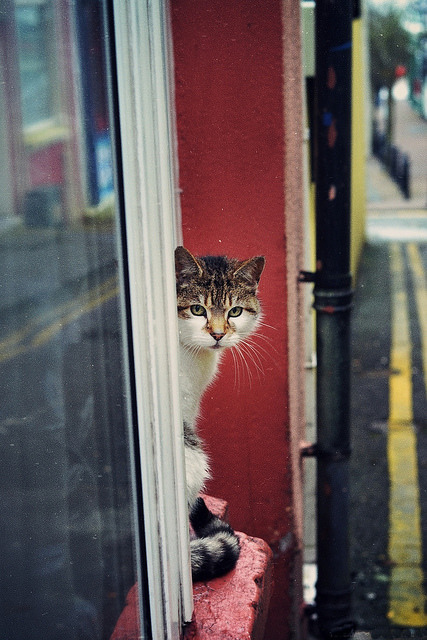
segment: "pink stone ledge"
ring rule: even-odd
[[[272,553],[267,544],[262,540],[237,532],[242,550],[236,568],[225,576],[205,583],[195,583],[193,587],[194,605],[193,621],[185,628],[184,640],[262,640],[267,616],[272,584]]]
[[[183,633],[183,640],[262,640],[269,606],[272,586],[272,553],[267,543],[260,539],[251,537],[236,531],[239,538],[241,550],[239,559],[235,568],[225,576],[206,582],[198,582],[193,585],[194,610],[192,622],[187,625]],[[117,623],[110,640],[139,640],[140,636],[138,625],[138,597],[137,584],[129,590],[124,609]],[[222,519],[227,520],[227,503],[223,500],[203,495],[208,508]]]

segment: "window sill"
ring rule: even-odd
[[[241,551],[236,568],[225,576],[203,583],[195,583],[193,587],[194,603],[193,621],[187,625],[184,633],[184,640],[262,640],[270,600],[272,581],[272,553],[268,545],[262,540],[248,536],[244,533],[236,532],[240,539]],[[126,606],[121,615],[110,640],[139,640],[139,632],[135,623],[137,619],[136,610],[138,599],[136,584],[128,594]],[[227,506],[224,501],[204,496],[208,507],[217,515],[226,519]]]

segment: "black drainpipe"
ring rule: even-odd
[[[351,580],[349,556],[349,467],[350,445],[350,317],[352,302],[350,263],[351,130],[351,77],[353,0],[316,0],[316,85],[314,159],[316,190],[316,273],[302,272],[301,280],[314,282],[314,307],[316,311],[317,363],[317,443],[311,450],[317,457],[317,554],[318,572],[316,606],[319,627],[323,638],[351,638],[354,625],[351,619]]]

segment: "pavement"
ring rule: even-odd
[[[390,178],[379,162],[373,156],[367,159],[367,205],[369,214],[376,211],[392,211],[397,209],[408,210],[425,210],[427,206],[427,121],[423,120],[411,107],[408,101],[398,101],[395,106],[395,143],[398,148],[409,155],[411,172],[410,185],[411,199],[405,199],[394,182]]]

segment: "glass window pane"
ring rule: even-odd
[[[54,115],[54,108],[50,97],[55,81],[52,76],[53,70],[49,62],[51,57],[49,36],[52,29],[52,14],[48,3],[34,5],[17,6],[15,11],[17,38],[19,53],[19,66],[23,121],[24,125],[30,125]]]
[[[136,560],[138,552],[130,418],[125,345],[127,339],[123,323],[119,226],[113,182],[113,157],[110,127],[102,3],[94,0],[2,0],[0,17],[0,298],[0,637],[4,640],[108,640],[122,611],[129,588],[137,582]]]

